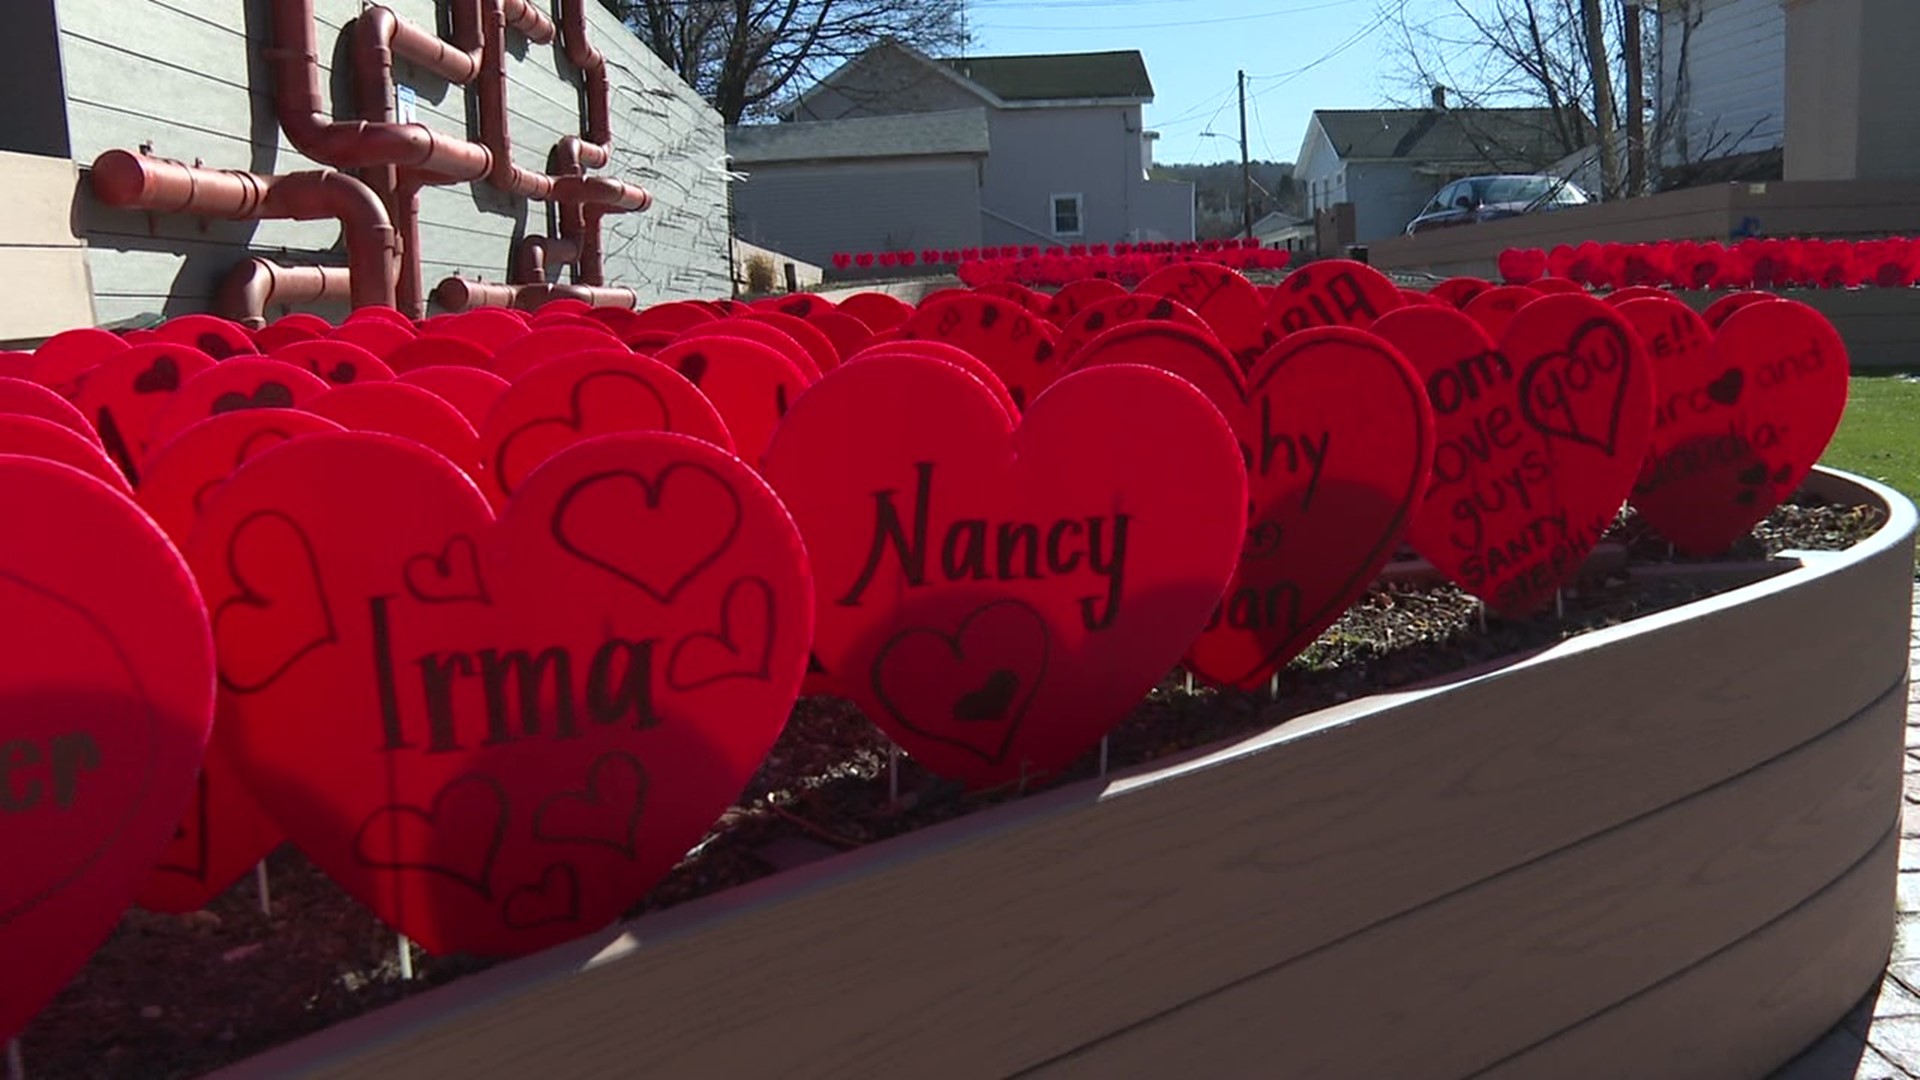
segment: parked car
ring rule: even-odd
[[[1406,227],[1406,236],[1437,228],[1457,226],[1586,204],[1592,201],[1588,195],[1570,181],[1547,175],[1491,175],[1465,178],[1443,187],[1426,207]]]

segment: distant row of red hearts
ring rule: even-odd
[[[1560,245],[1547,252],[1539,249],[1506,249],[1497,260],[1502,278],[1510,283],[1526,284],[1549,274],[1599,289],[1641,285],[1690,289],[1911,287],[1920,277],[1920,242],[1908,236],[1861,241],[1767,238],[1749,238],[1728,246],[1715,241],[1666,241],[1644,244],[1586,242],[1578,245]]]

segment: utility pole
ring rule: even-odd
[[[1628,144],[1628,194],[1633,197],[1646,194],[1648,180],[1644,90],[1641,0],[1622,0],[1623,45],[1626,81],[1626,125]]]
[[[1246,74],[1242,69],[1238,75],[1240,144],[1243,188],[1243,221],[1246,239],[1252,239],[1254,232],[1254,223],[1252,194],[1253,190],[1248,141],[1246,105]]]

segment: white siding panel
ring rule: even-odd
[[[73,158],[84,165],[106,150],[150,144],[159,156],[263,173],[282,173],[317,167],[292,149],[275,122],[270,69],[261,54],[269,36],[267,0],[57,0]],[[723,132],[717,115],[596,2],[587,5],[593,42],[610,61],[615,154],[605,173],[648,188],[656,197],[652,210],[607,218],[607,278],[634,287],[645,300],[722,295],[728,290]],[[340,229],[334,222],[213,222],[112,211],[86,200],[80,208],[100,319],[204,310],[221,274],[251,253],[300,262],[341,262]],[[516,236],[547,231],[546,206],[508,198],[482,183],[426,189],[421,200],[421,241],[427,289],[451,273],[503,280]],[[510,33],[509,127],[516,164],[541,170],[555,141],[580,129],[578,82],[557,44],[539,47]],[[470,93],[397,64],[395,81],[416,89],[420,122],[453,136],[469,136]],[[330,70],[345,26],[361,11],[359,0],[316,0],[323,78],[340,116],[350,115],[350,86]],[[427,27],[436,24],[436,0],[386,0],[399,15]]]
[[[735,187],[734,198],[737,231],[745,241],[818,265],[828,265],[835,252],[940,249],[978,247],[982,239],[977,164],[971,159],[918,159],[809,164],[766,164],[753,166],[748,180]]]
[[[1670,164],[1776,149],[1783,144],[1785,117],[1785,14],[1780,0],[1694,0],[1667,11],[1662,15],[1661,108],[1671,111],[1671,133],[1662,151],[1662,159]]]

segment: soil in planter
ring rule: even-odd
[[[289,847],[269,858],[272,915],[262,914],[252,879],[241,882],[202,912],[177,917],[132,910],[71,985],[30,1025],[22,1040],[28,1077],[192,1077],[489,966],[471,957],[415,957],[416,979],[401,980],[394,935]],[[1732,579],[1631,573],[1633,569],[1675,562],[1665,543],[1625,513],[1606,539],[1626,547],[1629,571],[1567,593],[1564,612],[1521,621],[1492,618],[1481,632],[1479,605],[1450,584],[1382,589],[1362,600],[1288,669],[1278,697],[1187,689],[1180,671],[1165,679],[1107,740],[1108,768],[1120,769],[1260,730],[1331,704],[1513,657],[1576,635],[1692,601],[1727,587]],[[889,744],[853,707],[834,699],[806,699],[742,799],[634,913],[657,910],[1021,796],[1016,788],[968,794],[901,760],[898,802],[888,799]],[[1764,559],[1781,550],[1836,550],[1870,536],[1884,521],[1877,509],[1823,505],[1803,497],[1779,509],[1719,563]],[[1056,783],[1095,776],[1099,763],[1091,754]]]

